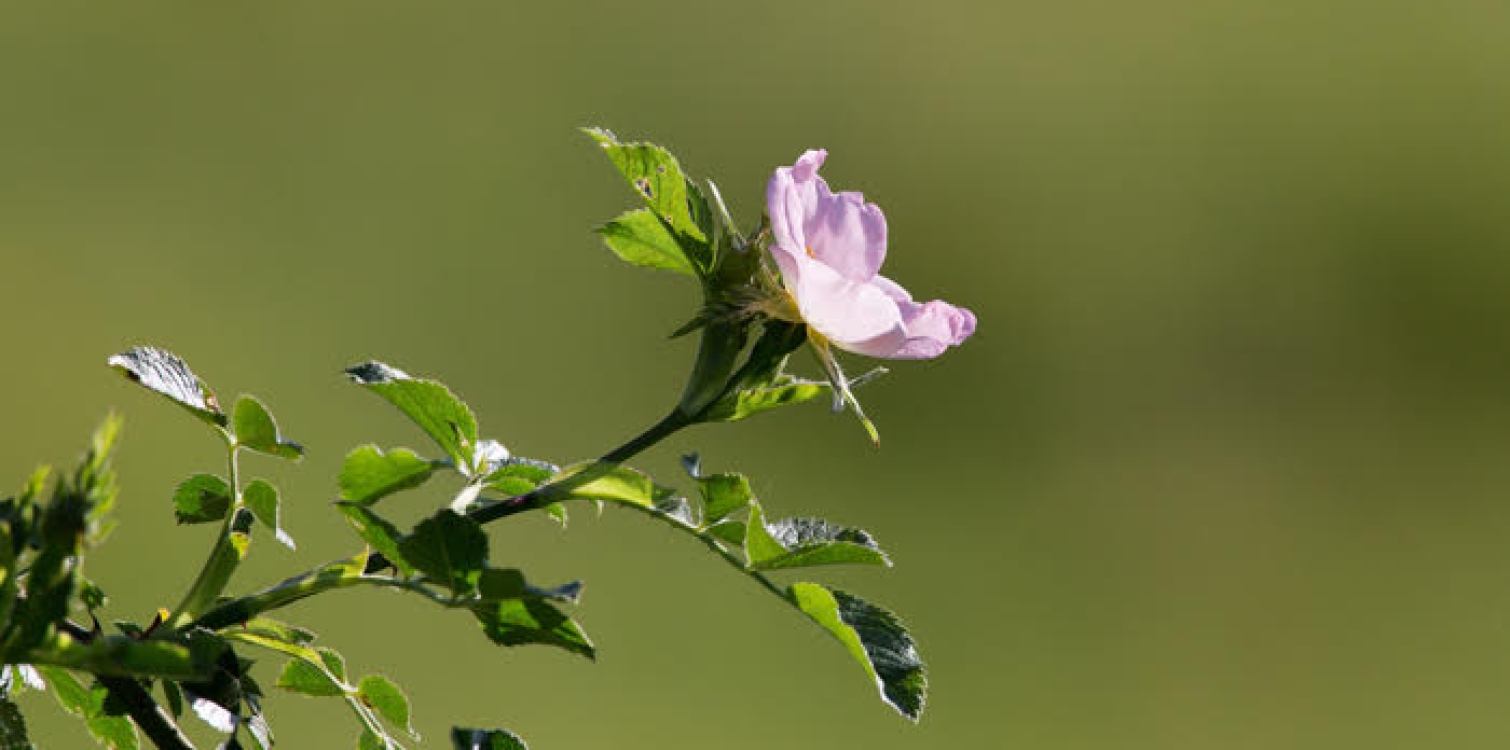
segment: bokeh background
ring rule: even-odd
[[[813,406],[682,434],[639,464],[669,479],[677,452],[698,449],[711,469],[748,471],[765,503],[783,513],[817,513],[870,528],[900,562],[892,571],[832,571],[824,577],[900,611],[920,638],[933,680],[930,711],[918,727],[890,714],[840,647],[688,541],[633,515],[578,511],[568,531],[528,518],[491,530],[494,557],[546,581],[587,580],[580,616],[603,652],[595,664],[550,649],[497,650],[466,617],[374,592],[341,592],[285,612],[343,651],[354,671],[383,671],[409,689],[426,747],[444,747],[451,723],[512,727],[540,748],[1488,748],[1510,743],[1510,46],[1510,6],[1500,2],[872,2],[406,3],[363,0],[301,4],[7,3],[0,7],[0,342],[0,476],[16,488],[36,461],[70,462],[108,409],[127,415],[119,530],[89,562],[120,616],[141,619],[177,598],[210,544],[207,528],[174,528],[168,498],[182,476],[220,466],[205,429],[107,371],[105,356],[139,342],[179,351],[223,397],[257,393],[310,453],[298,467],[250,458],[246,468],[281,484],[297,553],[262,540],[234,585],[240,591],[353,549],[353,538],[329,505],[341,456],[359,442],[424,447],[424,438],[384,403],[343,383],[341,367],[373,357],[449,382],[480,414],[485,431],[523,454],[565,461],[597,454],[656,418],[677,395],[693,342],[666,340],[697,302],[685,280],[619,265],[588,230],[635,200],[577,126],[600,125],[668,145],[696,175],[716,178],[740,218],[755,221],[769,172],[811,146],[830,149],[829,181],[879,201],[891,222],[889,273],[916,291],[974,307],[982,323],[974,340],[935,363],[902,365],[862,394],[885,436],[877,450],[850,419]],[[350,747],[351,716],[334,702],[275,695],[269,709],[284,748]],[[86,734],[44,697],[25,702],[44,748],[86,747]],[[436,491],[391,502],[399,519],[417,518],[443,500]]]

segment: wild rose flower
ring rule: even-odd
[[[771,254],[781,272],[783,283],[808,328],[841,349],[872,357],[899,359],[924,359],[937,357],[950,347],[959,345],[975,331],[976,319],[972,311],[938,300],[918,304],[903,287],[878,273],[886,255],[887,227],[882,211],[857,192],[833,193],[818,172],[828,153],[823,150],[809,150],[791,167],[778,168],[768,185],[767,204],[772,232]]]
[[[767,206],[772,233],[770,254],[778,266],[789,302],[787,313],[808,327],[810,337],[834,387],[836,409],[847,403],[853,409],[875,441],[878,435],[851,392],[849,383],[829,346],[872,357],[896,359],[932,359],[974,334],[977,317],[967,309],[938,300],[918,304],[902,286],[878,274],[886,254],[887,228],[883,212],[857,192],[833,193],[818,172],[828,153],[823,150],[808,150],[791,167],[777,168],[767,187]]]

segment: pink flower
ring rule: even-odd
[[[922,359],[938,357],[950,346],[958,346],[975,331],[976,317],[970,310],[938,300],[918,304],[903,287],[877,273],[886,256],[886,221],[880,209],[857,192],[832,193],[818,172],[828,153],[823,150],[809,150],[791,167],[778,168],[768,185],[767,204],[774,242],[769,249],[781,272],[784,285],[809,329],[841,349],[877,358]]]

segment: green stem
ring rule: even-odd
[[[254,617],[289,605],[308,597],[333,590],[357,586],[370,586],[394,589],[420,594],[443,606],[456,606],[452,598],[436,592],[419,581],[384,576],[344,574],[333,572],[350,565],[348,561],[341,561],[305,573],[263,590],[224,603],[210,610],[192,624],[213,630],[248,621]]]
[[[99,681],[107,690],[112,698],[125,708],[126,712],[147,737],[161,750],[195,750],[194,746],[178,727],[173,717],[153,699],[150,693],[138,678],[99,674]],[[64,618],[59,625],[60,632],[78,641],[89,643],[95,634]]]
[[[474,509],[468,513],[468,517],[480,524],[485,524],[512,515],[541,507],[552,494],[572,485],[584,483],[600,476],[602,472],[625,462],[685,427],[693,423],[693,419],[679,408],[672,410],[667,416],[637,436],[617,448],[603,455],[593,467],[567,478],[556,484],[543,486],[523,495]],[[373,557],[386,564],[378,555]],[[370,562],[368,570],[375,570]]]
[[[255,516],[242,506],[242,495],[239,483],[238,458],[239,447],[232,442],[228,447],[228,476],[232,497],[232,503],[214,546],[194,582],[172,615],[169,625],[174,628],[181,628],[193,622],[200,612],[213,604],[224,591],[244,555]]]

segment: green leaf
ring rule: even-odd
[[[342,500],[369,505],[386,496],[402,490],[418,487],[430,478],[436,466],[429,460],[422,458],[409,449],[398,448],[385,453],[374,445],[364,445],[355,449],[346,456],[338,479]]]
[[[674,495],[674,490],[657,485],[646,475],[638,471],[624,466],[594,462],[587,462],[564,468],[544,491],[546,499],[559,502],[574,499],[583,499],[621,503],[654,510],[658,503]]]
[[[815,381],[798,379],[788,375],[770,385],[737,391],[711,406],[703,416],[704,421],[715,422],[731,422],[738,421],[763,412],[789,405],[803,403],[817,398],[828,392],[829,384]]]
[[[271,618],[263,616],[257,616],[239,626],[241,632],[255,635],[267,639],[294,646],[307,646],[314,642],[316,635],[312,631]]]
[[[168,351],[148,346],[139,346],[109,358],[106,364],[120,371],[133,381],[174,401],[202,420],[218,427],[226,427],[227,420],[214,395],[201,379],[193,373],[182,359]]]
[[[476,420],[471,410],[446,387],[435,381],[412,378],[404,372],[380,362],[372,361],[345,370],[354,382],[367,388],[398,408],[420,427],[454,462],[458,470],[470,476],[474,466],[474,451],[478,441],[478,430]]]
[[[530,492],[559,472],[560,467],[544,461],[514,457],[498,462],[484,480],[484,487],[488,490],[512,497]]]
[[[496,643],[506,646],[535,644],[552,645],[590,658],[595,658],[595,650],[590,641],[577,624],[549,602],[536,596],[479,603],[471,608],[487,636]]]
[[[209,474],[195,474],[181,483],[175,491],[173,500],[177,522],[181,524],[193,524],[215,522],[222,520],[228,511],[232,501],[230,488],[222,478]]]
[[[140,745],[135,725],[126,716],[114,716],[102,715],[87,719],[86,725],[90,733],[103,745],[114,750],[139,750]]]
[[[506,730],[496,729],[489,730],[454,727],[451,734],[454,750],[529,750],[524,741],[516,735]]]
[[[785,519],[768,524],[764,523],[762,512],[758,505],[752,508],[746,540],[746,552],[749,567],[754,570],[769,570],[835,564],[861,564],[890,566],[890,561],[871,536],[861,529],[834,525],[820,519],[804,518]]]
[[[673,229],[699,243],[707,243],[707,236],[694,218],[694,212],[705,219],[712,214],[697,188],[688,181],[675,157],[663,148],[650,143],[622,143],[610,132],[603,129],[591,128],[584,131],[602,146],[610,159],[654,213]],[[705,258],[704,267],[710,267]]]
[[[397,685],[382,676],[376,675],[368,675],[361,680],[358,686],[358,697],[364,704],[373,709],[387,721],[412,736],[418,737],[411,724],[409,701]]]
[[[697,271],[665,223],[648,209],[637,209],[626,213],[596,230],[604,239],[606,245],[621,259],[634,265],[650,268],[667,270],[696,277]]]
[[[34,746],[29,739],[24,718],[18,706],[8,698],[0,698],[0,750],[33,750]]]
[[[243,492],[244,502],[262,524],[273,530],[278,541],[291,549],[295,549],[295,541],[281,527],[281,512],[278,492],[271,484],[261,479],[256,479],[249,483]]]
[[[97,705],[102,705],[103,695],[97,697],[66,669],[44,665],[37,665],[36,669],[49,686],[55,698],[65,711],[85,719],[95,710]]]
[[[770,533],[764,522],[763,510],[758,503],[752,503],[744,541],[747,567],[756,570],[761,563],[779,558],[787,553],[787,549]]]
[[[38,670],[47,682],[60,705],[69,713],[83,719],[88,730],[102,745],[117,750],[137,750],[139,743],[134,725],[126,717],[107,715],[105,707],[108,692],[99,685],[86,687],[66,669],[49,666],[37,666]]]
[[[304,453],[302,445],[287,439],[280,432],[272,416],[261,402],[249,395],[242,395],[234,405],[232,421],[234,437],[239,446],[262,453],[292,460],[300,459]]]
[[[323,648],[318,650],[319,663],[307,657],[293,659],[287,662],[276,683],[278,687],[305,695],[317,697],[344,696],[350,692],[350,687],[345,684],[345,670],[344,661],[337,653],[330,649]]]
[[[731,520],[724,520],[707,528],[706,532],[716,538],[734,545],[744,545],[747,531],[746,525],[743,521]]]
[[[415,569],[404,559],[399,546],[402,535],[395,526],[366,507],[361,505],[341,502],[336,504],[339,510],[345,516],[362,539],[374,550],[381,554],[388,560],[406,577],[413,575]]]
[[[697,482],[704,502],[703,521],[704,525],[712,525],[734,512],[748,506],[754,495],[747,478],[743,475],[732,473],[722,473],[697,477]]]
[[[444,509],[415,527],[414,531],[399,543],[401,558],[435,582],[463,595],[475,592],[487,559],[487,537],[476,522],[449,509]]]
[[[793,602],[806,614],[840,641],[877,684],[883,700],[904,716],[915,721],[921,716],[925,702],[927,685],[924,666],[912,638],[893,613],[844,592],[813,583],[795,583],[787,591]]]

